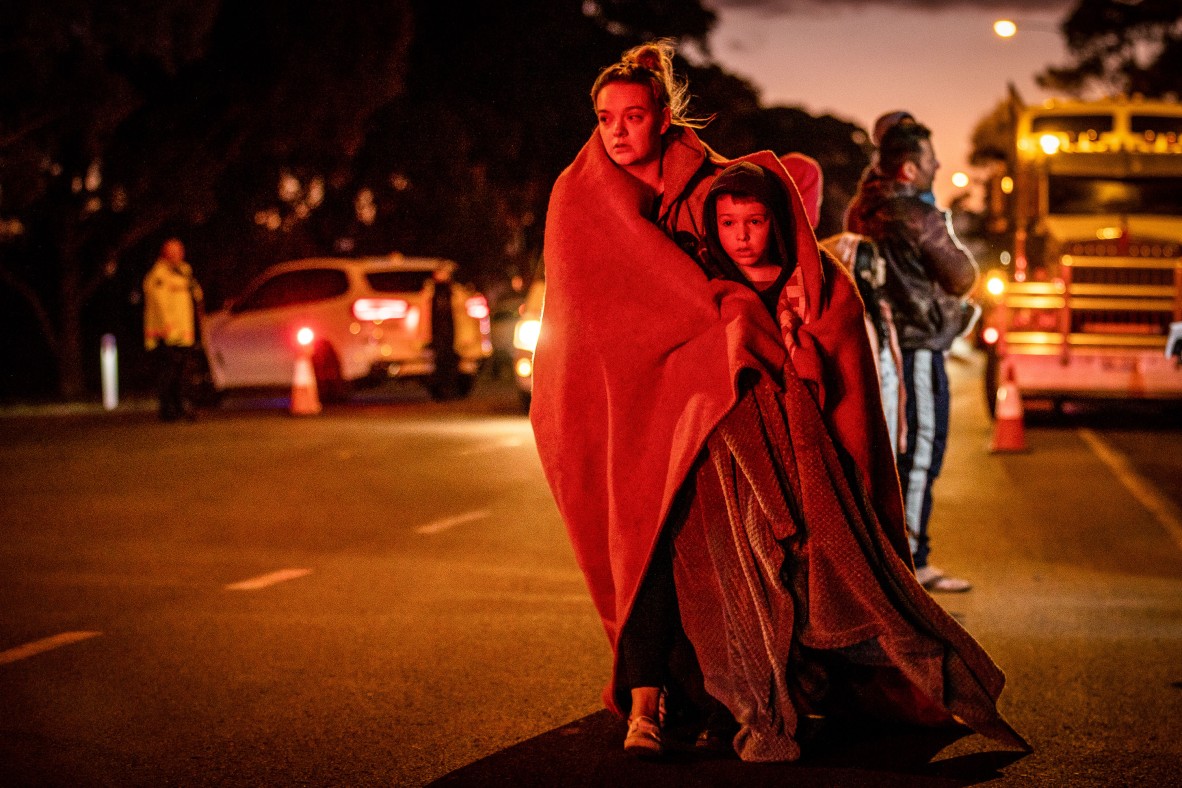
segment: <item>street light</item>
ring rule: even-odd
[[[1015,37],[1019,31],[1019,22],[1011,19],[998,19],[993,24],[993,31],[999,38],[1008,39]],[[1022,20],[1021,25],[1021,31],[1040,32],[1057,34],[1060,30],[1053,25],[1049,26],[1043,23]]]
[[[1017,32],[1017,25],[1014,21],[1007,19],[1000,19],[994,22],[993,27],[994,32],[1001,38],[1012,38]]]

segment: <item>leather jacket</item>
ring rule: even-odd
[[[847,217],[847,229],[867,236],[874,240],[886,264],[884,294],[892,308],[900,345],[904,349],[947,350],[966,325],[968,309],[962,298],[972,290],[978,275],[977,263],[956,237],[948,214],[921,199],[912,184],[879,178],[865,182],[850,207]]]

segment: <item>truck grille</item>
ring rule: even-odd
[[[1177,259],[1138,259],[1126,256],[1102,258],[1077,257],[1070,262],[1065,257],[1064,276],[1068,297],[1070,334],[1104,335],[1119,343],[1167,336],[1171,322],[1177,320],[1182,312],[1182,267]]]
[[[1122,286],[1132,285],[1143,286],[1156,286],[1173,287],[1175,275],[1173,269],[1165,268],[1107,268],[1075,267],[1072,273],[1072,283],[1079,284]]]
[[[1074,309],[1071,313],[1071,333],[1112,334],[1146,336],[1166,336],[1172,315],[1158,311]]]

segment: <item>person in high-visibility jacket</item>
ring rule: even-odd
[[[145,346],[155,358],[157,377],[160,420],[173,421],[182,418],[192,420],[194,416],[188,379],[198,332],[197,316],[204,297],[190,266],[185,260],[185,247],[179,239],[172,238],[163,243],[159,257],[144,279],[144,332]]]

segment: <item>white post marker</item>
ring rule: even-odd
[[[108,411],[114,410],[118,405],[118,361],[116,339],[114,334],[104,334],[101,340],[100,361],[102,396],[103,408]]]
[[[92,638],[103,634],[96,631],[75,631],[62,633],[35,641],[0,652],[0,665],[11,663],[54,649]]]
[[[523,439],[515,437],[507,437],[495,442],[481,444],[465,450],[460,451],[457,456],[471,456],[480,454],[489,453],[502,449],[509,448],[516,448],[522,446],[524,442]]]
[[[225,585],[225,590],[245,591],[256,590],[287,581],[299,578],[310,574],[313,570],[304,568],[290,568],[273,572],[238,582]]]

